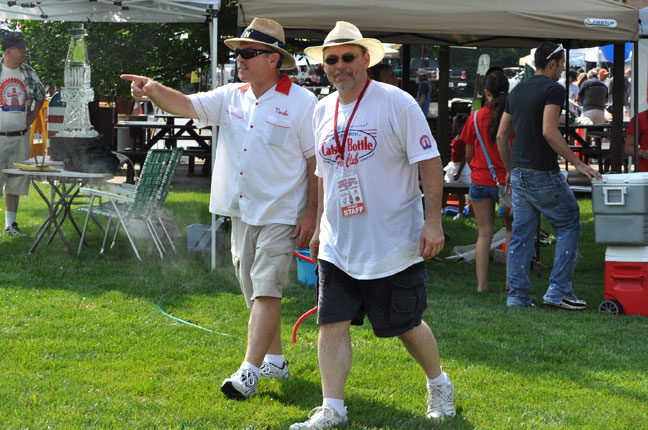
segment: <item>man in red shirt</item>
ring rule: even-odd
[[[648,110],[640,112],[638,116],[638,120],[639,145],[637,149],[637,153],[638,163],[637,170],[643,172],[648,171]],[[625,155],[634,156],[635,152],[634,140],[635,130],[635,121],[637,118],[635,115],[629,123],[624,149]]]

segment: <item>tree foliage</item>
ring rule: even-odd
[[[191,71],[211,67],[209,23],[104,23],[88,22],[83,24],[87,31],[86,44],[92,72],[92,86],[96,96],[125,96],[130,93],[129,84],[119,79],[119,74],[128,73],[149,76],[173,88],[181,89]],[[24,34],[28,42],[29,64],[34,67],[45,85],[55,85],[60,88],[63,84],[64,63],[69,43],[68,31],[76,23],[70,22],[32,21],[14,21]],[[236,34],[236,5],[228,1],[219,12],[219,35],[218,54],[219,62],[227,62],[228,50],[221,40]]]
[[[174,88],[180,88],[187,73],[209,64],[208,49],[209,45],[207,24],[133,24],[111,23],[85,23],[88,34],[86,40],[87,50],[92,72],[92,86],[96,95],[128,95],[128,84],[119,79],[119,74],[128,73],[147,75]],[[25,21],[22,30],[29,43],[30,65],[35,68],[44,84],[62,86],[64,63],[69,43],[68,30],[75,24],[70,22],[55,22]]]

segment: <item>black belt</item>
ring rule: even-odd
[[[27,133],[27,129],[22,130],[9,132],[0,132],[0,136],[11,137],[18,136],[22,136],[26,134]]]

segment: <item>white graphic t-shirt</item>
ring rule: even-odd
[[[19,68],[13,69],[3,66],[0,78],[0,131],[7,132],[22,130],[26,128],[26,122],[27,110],[26,106],[27,96],[27,90],[24,81],[24,76]]]
[[[334,119],[338,94],[334,93],[321,100],[316,106],[313,121],[316,143],[317,168],[315,174],[324,179],[324,212],[321,219],[319,258],[332,263],[355,279],[375,279],[395,274],[422,260],[418,255],[420,235],[424,221],[417,162],[439,156],[436,144],[420,108],[411,96],[394,86],[371,81],[352,120],[344,147],[344,160],[340,160],[334,133]],[[356,106],[352,104],[340,105],[338,111],[337,132],[341,143],[348,120]],[[356,194],[361,195],[363,206],[360,210],[343,210],[353,202],[345,202],[346,195],[339,195],[347,183],[352,183]],[[359,182],[359,191],[354,187]]]

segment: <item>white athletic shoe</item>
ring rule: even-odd
[[[270,362],[264,361],[263,362],[260,369],[259,379],[269,378],[284,379],[290,379],[290,375],[288,367],[288,362],[284,361],[282,366],[278,367]]]
[[[230,377],[224,380],[220,390],[228,397],[236,399],[245,399],[255,394],[258,383],[258,379],[256,375],[248,369],[239,369]]]
[[[13,222],[10,226],[6,226],[4,230],[4,233],[14,236],[23,237],[27,235],[21,231],[18,226],[16,222]]]
[[[338,426],[347,424],[348,420],[347,415],[342,416],[332,408],[327,406],[320,406],[310,411],[307,421],[300,423],[295,423],[290,426],[289,430],[320,430],[338,427]]]
[[[456,413],[454,406],[455,394],[455,390],[453,385],[448,376],[444,373],[448,382],[444,384],[428,385],[427,403],[428,405],[426,417],[431,419],[438,420],[448,417],[454,417]]]

